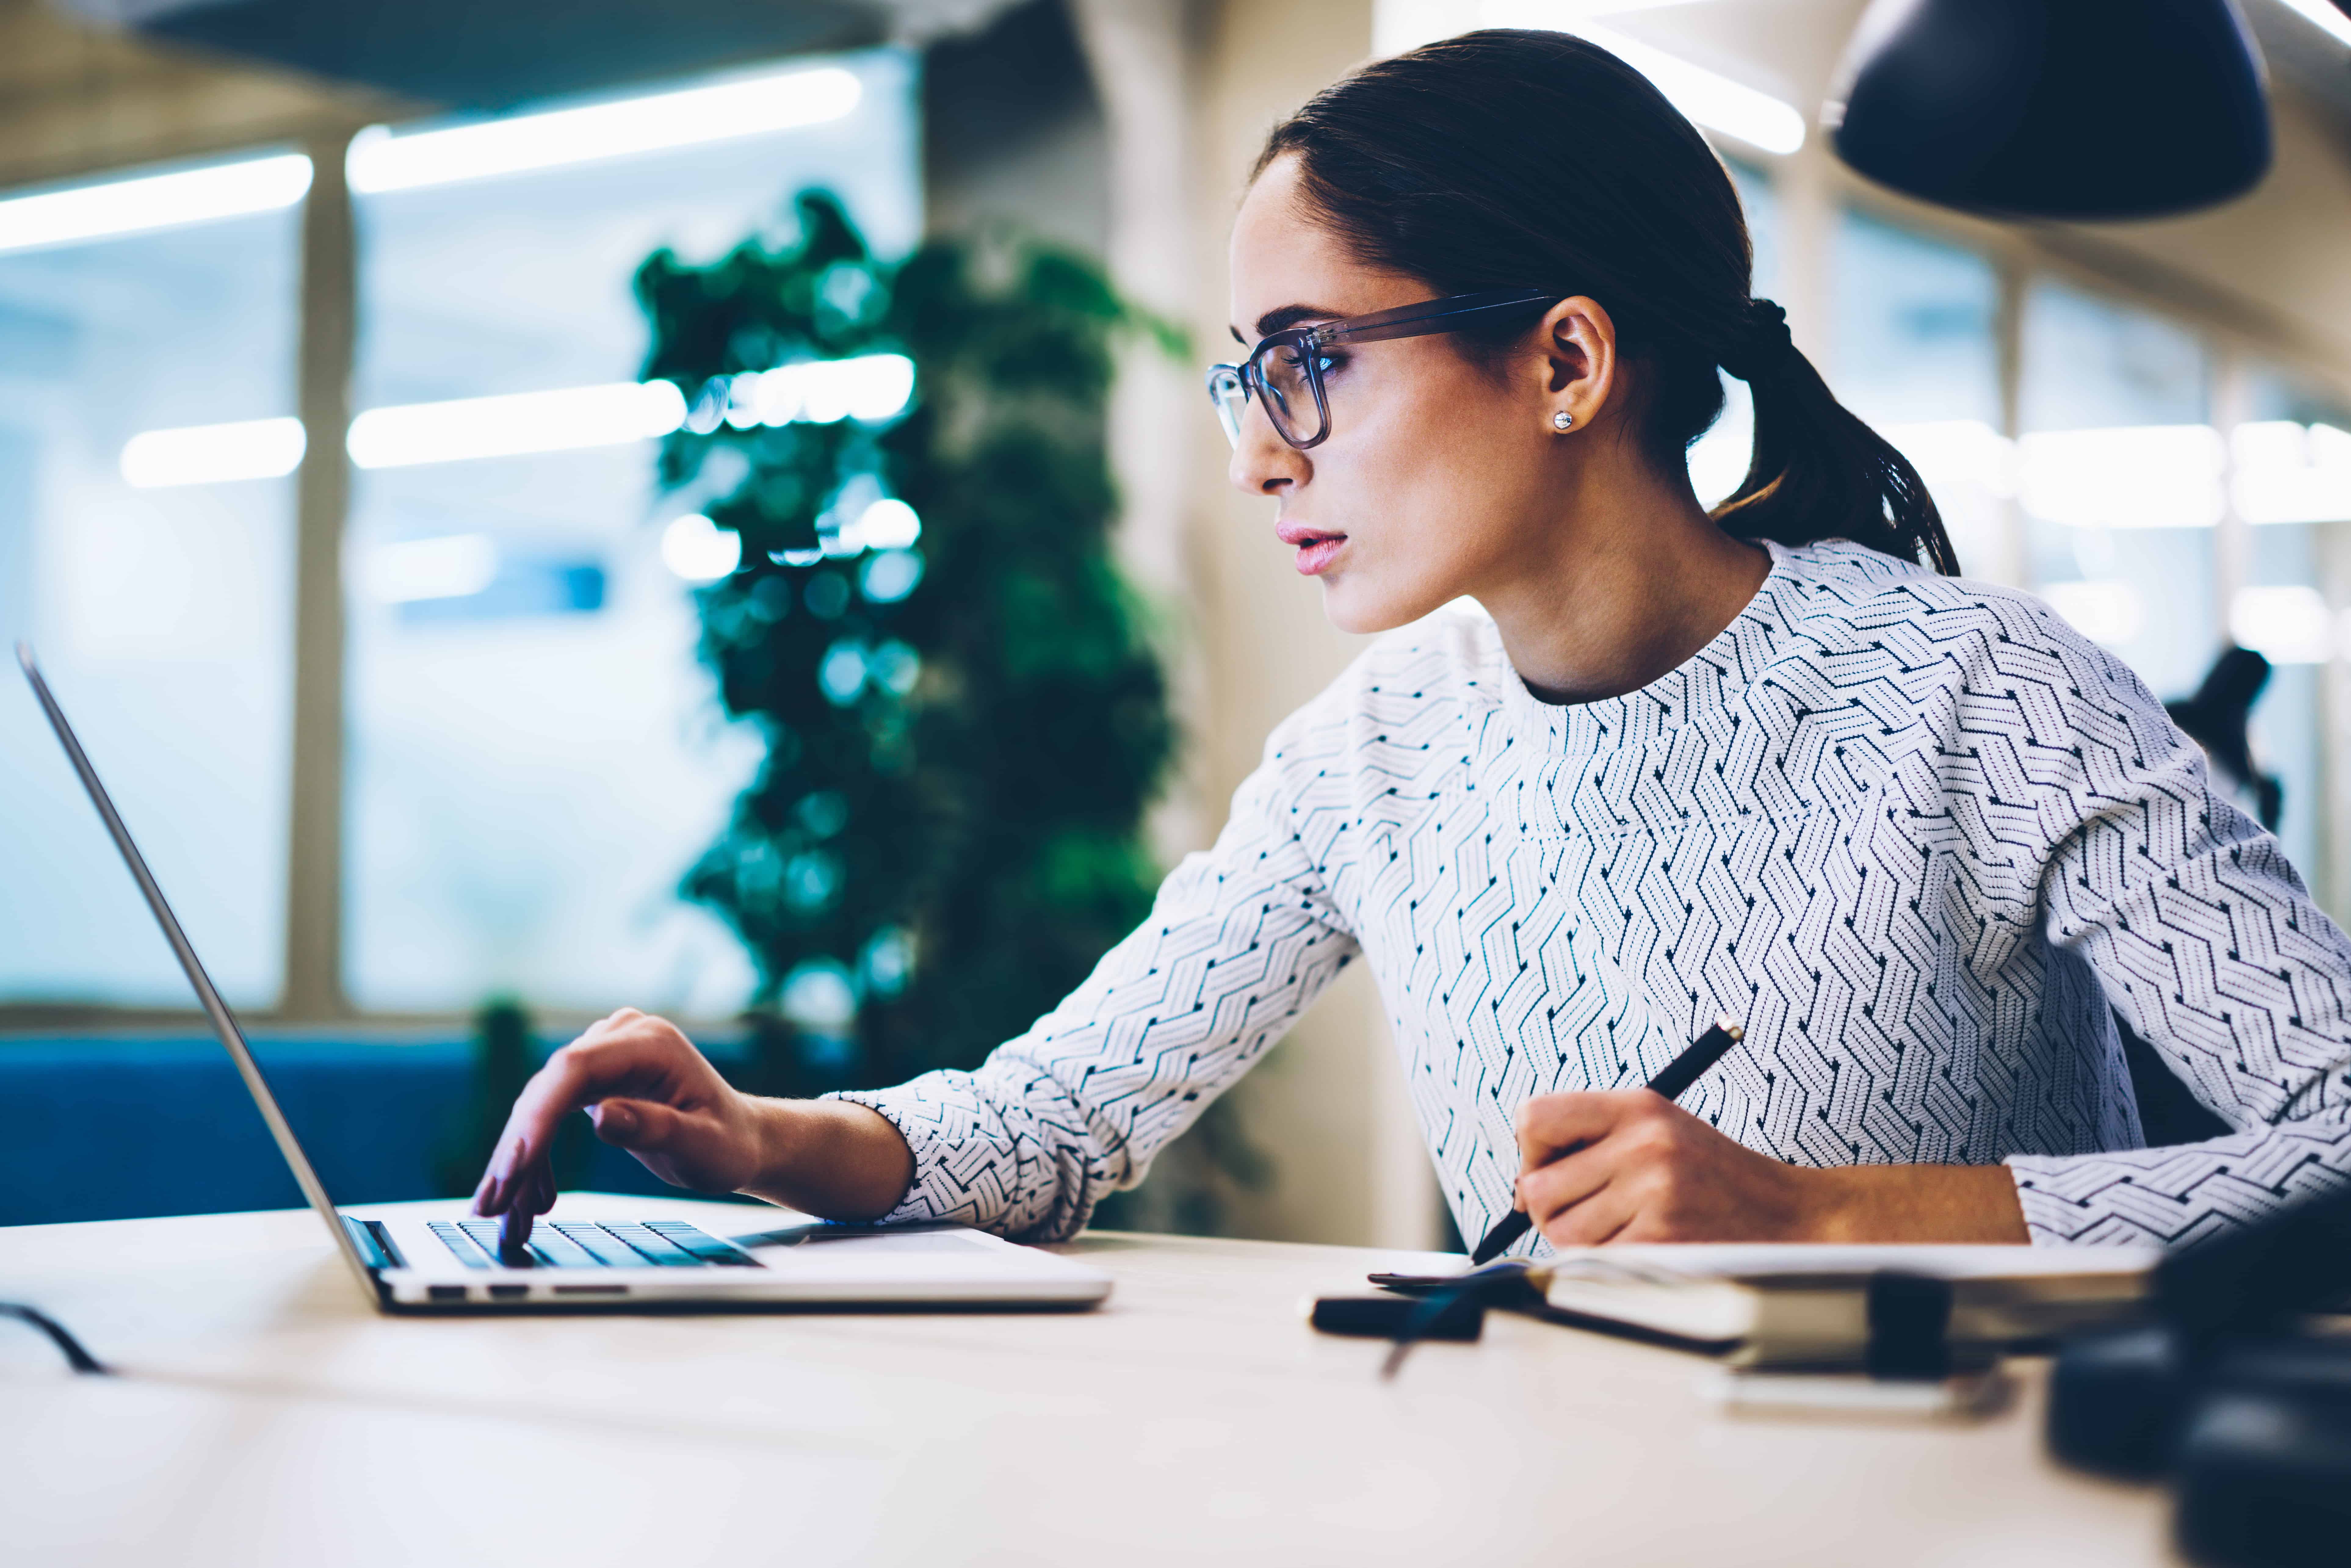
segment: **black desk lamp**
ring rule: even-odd
[[[1822,115],[1837,153],[1858,172],[1909,195],[1946,206],[1998,216],[2078,219],[2142,218],[2180,213],[2230,200],[2256,185],[2271,164],[2272,139],[2262,64],[2235,0],[1874,0],[1856,30]]]

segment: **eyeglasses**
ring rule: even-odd
[[[1289,329],[1265,337],[1241,365],[1217,364],[1207,372],[1207,391],[1228,438],[1238,447],[1249,398],[1259,399],[1277,434],[1293,448],[1309,449],[1329,437],[1331,422],[1323,375],[1334,363],[1324,351],[1337,346],[1453,332],[1501,319],[1500,313],[1548,308],[1563,296],[1543,291],[1517,289],[1467,294],[1430,300],[1315,327]]]

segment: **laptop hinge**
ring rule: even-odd
[[[380,1221],[358,1219],[349,1216],[339,1216],[371,1269],[399,1269],[406,1266],[387,1229]]]

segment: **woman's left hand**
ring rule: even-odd
[[[1882,1166],[1818,1169],[1792,1166],[1749,1149],[1651,1091],[1566,1092],[1540,1096],[1524,1105],[1516,1123],[1523,1166],[1517,1185],[1518,1203],[1553,1246],[1585,1246],[1609,1242],[1769,1241],[1885,1241],[2024,1242],[2030,1240],[2011,1174],[2002,1166]]]

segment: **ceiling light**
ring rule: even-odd
[[[14,251],[106,238],[283,209],[300,201],[309,187],[313,169],[307,155],[283,154],[165,173],[146,175],[0,200],[0,251]]]
[[[590,448],[664,437],[686,424],[687,402],[674,382],[658,380],[371,409],[359,414],[350,426],[346,447],[355,465],[370,469]],[[882,354],[801,364],[737,376],[724,383],[734,424],[883,421],[901,413],[912,398],[915,367],[904,355]],[[305,448],[302,423],[287,418],[141,433],[127,444],[120,459],[124,478],[136,486],[152,487],[282,476],[299,465]],[[733,418],[736,404],[753,411],[748,422]]]
[[[835,361],[808,361],[735,379],[733,403],[747,403],[758,422],[774,427],[796,421],[827,424],[848,417],[870,422],[892,417],[903,410],[914,392],[914,365],[905,355],[878,354]],[[752,383],[747,397],[743,395],[745,382]],[[730,408],[729,423],[737,423]]]
[[[350,143],[346,171],[351,190],[374,193],[503,175],[794,129],[842,118],[855,109],[863,91],[857,77],[844,68],[825,67],[571,109],[528,113],[445,129],[398,131],[379,125],[361,131]]]
[[[1806,137],[1806,119],[1792,104],[1614,31],[1586,25],[1585,18],[1600,11],[1642,8],[1627,5],[1577,5],[1565,0],[1484,0],[1479,16],[1484,26],[1536,28],[1573,33],[1613,53],[1647,78],[1674,107],[1697,125],[1738,139],[1769,153],[1786,154],[1799,151]]]
[[[120,476],[133,487],[152,488],[284,476],[298,466],[306,448],[305,427],[298,418],[281,418],[148,431],[131,437],[119,457]]]
[[[1844,50],[1819,113],[1835,154],[1858,174],[1917,200],[1998,218],[2116,219],[2161,217],[2212,205],[2250,191],[2273,165],[2274,145],[2264,70],[2234,0],[2180,0],[2104,7],[2048,0],[1889,0],[1868,7]]]
[[[1558,30],[1588,17],[1687,5],[1693,0],[1549,0],[1549,4],[1532,5],[1521,0],[1375,0],[1373,8],[1374,54],[1383,57],[1406,52],[1437,40],[1483,26],[1549,26]],[[1531,20],[1529,16],[1539,12],[1541,19]]]
[[[579,449],[657,438],[678,429],[684,418],[685,402],[674,382],[654,381],[378,408],[360,413],[352,422],[346,444],[353,464],[369,469]]]
[[[2281,0],[2282,4],[2342,43],[2351,46],[2351,16],[2347,16],[2327,0]]]
[[[1792,154],[1802,146],[1806,133],[1805,118],[1794,107],[1766,93],[1614,33],[1593,27],[1578,27],[1574,32],[1616,55],[1650,80],[1676,109],[1698,126],[1738,139],[1769,153]]]

